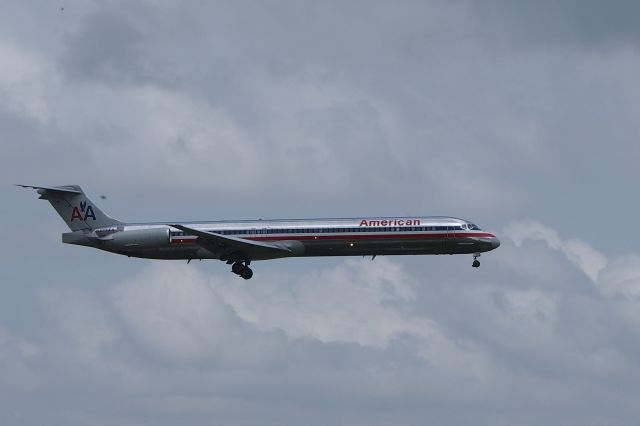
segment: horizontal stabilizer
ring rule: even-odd
[[[32,188],[38,190],[44,190],[57,192],[66,193],[81,194],[82,192],[79,186],[75,185],[70,185],[55,187],[50,187],[34,186],[28,185],[16,184],[16,186],[27,188]]]

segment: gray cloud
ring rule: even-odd
[[[479,24],[487,31],[516,43],[528,43],[549,48],[569,48],[573,46],[590,49],[601,49],[619,45],[637,46],[640,41],[640,33],[633,17],[640,12],[640,8],[636,2],[623,0],[606,3],[591,0],[585,1],[572,0],[557,2],[547,0],[536,2],[519,1],[513,2],[496,1],[482,5],[474,5],[474,11],[484,20],[491,17],[499,16],[505,19],[502,26],[492,28]]]
[[[63,12],[47,3],[8,2],[0,15],[0,156],[2,237],[0,279],[0,424],[199,424],[215,419],[226,424],[425,424],[633,424],[638,414],[638,256],[633,230],[640,206],[636,199],[638,146],[637,30],[632,23],[636,6],[629,3],[421,2],[278,3],[140,2],[69,2]],[[8,186],[13,182],[31,184],[80,183],[89,194],[107,194],[100,207],[123,220],[203,219],[414,214],[453,214],[501,231],[501,249],[482,257],[482,269],[475,271],[459,256],[361,259],[301,259],[258,263],[254,280],[240,283],[219,263],[189,265],[133,260],[59,244],[62,222],[34,194]]]
[[[14,359],[30,360],[3,380],[3,384],[37,390],[35,394],[46,394],[55,388],[72,393],[76,387],[92,388],[99,382],[105,403],[92,402],[67,415],[68,400],[58,396],[54,419],[73,421],[92,418],[105,410],[105,425],[122,419],[137,425],[140,407],[159,424],[168,424],[180,417],[197,422],[212,415],[223,416],[231,423],[296,421],[297,416],[310,416],[320,423],[345,419],[356,422],[405,421],[413,424],[430,418],[454,425],[475,419],[483,423],[500,422],[534,412],[538,413],[524,424],[553,420],[559,411],[570,425],[596,418],[632,418],[635,410],[634,381],[639,372],[636,359],[637,344],[624,340],[628,327],[637,327],[636,299],[616,300],[605,290],[610,279],[594,284],[579,265],[561,253],[567,242],[549,240],[547,268],[558,269],[556,285],[541,286],[523,270],[503,258],[514,255],[521,263],[541,248],[528,238],[519,240],[519,249],[505,238],[506,251],[495,259],[504,282],[467,282],[464,273],[436,271],[426,281],[400,269],[402,264],[390,259],[345,261],[295,277],[266,266],[259,286],[240,283],[223,272],[210,276],[192,265],[154,264],[107,290],[45,289],[40,299],[44,317],[50,318],[46,329],[27,340],[3,337],[3,348],[13,345]],[[467,410],[452,417],[444,406],[467,406]],[[567,279],[577,280],[581,291],[561,283]],[[540,225],[529,226],[529,235],[539,235]],[[70,368],[84,372],[80,375],[62,376]],[[291,406],[291,410],[272,410],[267,406]]]
[[[67,51],[63,58],[62,64],[65,75],[76,82],[85,80],[110,81],[133,83],[142,83],[148,80],[153,74],[137,75],[142,73],[140,60],[144,58],[142,50],[144,43],[144,36],[116,10],[112,9],[92,16],[83,23],[83,27],[80,31],[69,35],[69,39],[66,44]]]

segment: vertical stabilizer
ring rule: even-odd
[[[16,185],[23,187],[36,189],[41,199],[47,199],[72,231],[89,230],[102,227],[115,226],[122,223],[106,215],[90,200],[86,196],[82,190],[78,185],[70,185],[51,187],[46,187],[22,185]]]

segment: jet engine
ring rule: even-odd
[[[131,230],[120,232],[113,234],[113,239],[109,241],[110,245],[125,249],[130,248],[157,248],[169,245],[169,227],[165,228],[156,228]]]

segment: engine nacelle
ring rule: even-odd
[[[126,249],[134,249],[138,248],[143,249],[150,249],[163,247],[169,245],[169,227],[165,228],[157,228],[133,230],[124,231],[113,234],[113,239],[108,242],[109,245],[119,248]]]

